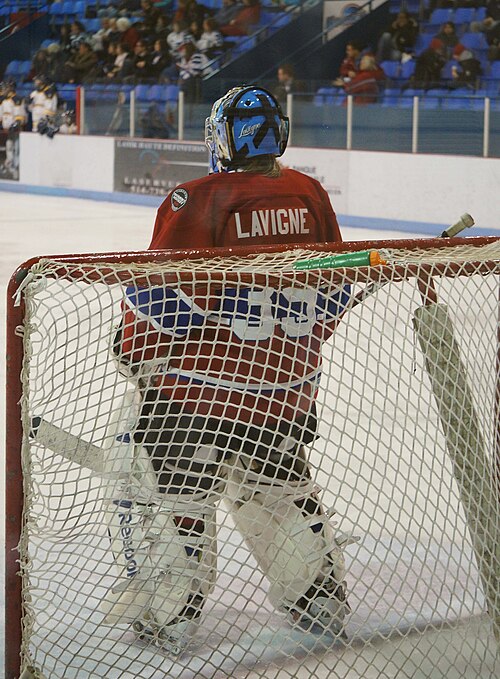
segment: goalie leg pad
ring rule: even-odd
[[[349,542],[342,537],[336,538],[328,516],[322,509],[317,496],[319,489],[309,478],[282,484],[251,480],[245,471],[235,468],[228,481],[227,490],[227,501],[234,520],[261,569],[270,582],[269,599],[276,608],[287,613],[289,620],[309,629],[317,628],[337,634],[342,633],[345,616],[350,610],[346,601],[344,580],[346,573],[345,560],[340,544]]]
[[[216,578],[216,517],[215,498],[205,498],[204,502],[188,502],[180,497],[175,501],[170,500],[161,507],[156,507],[147,522],[146,538],[151,545],[150,556],[152,567],[153,596],[150,601],[148,613],[140,622],[147,636],[152,636],[155,641],[175,653],[179,652],[185,647],[196,630],[206,598],[213,590]]]

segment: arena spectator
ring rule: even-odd
[[[140,39],[136,43],[134,49],[132,75],[137,82],[143,82],[153,78],[154,70],[151,63],[151,55],[147,46],[144,41]]]
[[[65,56],[61,47],[62,46],[55,42],[49,44],[46,49],[48,57],[48,65],[47,76],[50,81],[55,82],[62,80],[64,70]]]
[[[486,5],[486,15],[484,20],[476,22],[471,22],[471,31],[484,33],[489,46],[488,57],[492,61],[500,59],[500,0],[489,0]]]
[[[158,79],[164,70],[171,65],[171,58],[165,43],[159,38],[154,41],[153,48],[150,57],[150,69],[153,77]]]
[[[161,11],[157,6],[156,8],[151,0],[141,0],[141,12],[139,16],[140,20],[143,25],[144,31],[147,34],[151,34],[155,31],[158,18],[162,15]]]
[[[419,32],[419,27],[417,21],[406,11],[400,11],[394,20],[380,38],[378,43],[377,52],[377,58],[378,62],[386,60],[401,60],[403,54],[409,54],[413,52]]]
[[[100,26],[99,30],[92,34],[91,38],[94,50],[99,54],[103,55],[107,52],[107,48],[109,43],[110,23],[110,16],[102,16],[100,19]]]
[[[137,29],[132,24],[130,20],[126,17],[121,17],[117,19],[116,24],[117,29],[120,35],[119,40],[127,45],[131,51],[133,51],[138,40],[139,36]]]
[[[64,65],[65,76],[64,80],[70,83],[80,84],[90,82],[96,77],[98,60],[96,54],[87,40],[80,40],[77,51]]]
[[[207,7],[202,4],[197,2],[197,0],[187,0],[185,8],[184,20],[188,26],[193,22],[197,22],[201,27],[204,19],[211,14]]]
[[[172,22],[186,22],[186,10],[187,0],[177,0],[177,7],[172,18]]]
[[[241,36],[248,35],[252,26],[259,24],[261,7],[259,0],[243,0],[243,6],[232,20],[227,24],[220,28],[221,33],[226,36]]]
[[[209,58],[213,58],[222,52],[224,39],[218,28],[216,21],[210,17],[204,20],[203,25],[203,31],[199,39],[196,43],[197,49]]]
[[[448,21],[442,25],[440,32],[433,37],[440,40],[444,48],[444,56],[448,59],[452,58],[453,51],[459,44],[459,38],[456,32],[456,27],[453,21]]]
[[[167,37],[167,44],[172,58],[176,60],[180,58],[180,46],[192,40],[192,37],[187,29],[186,24],[182,21],[178,20],[174,20],[172,26],[172,30]]]
[[[120,0],[117,6],[118,13],[122,16],[130,16],[134,14],[139,14],[141,10],[141,0]]]
[[[458,45],[455,49],[453,56],[457,61],[458,65],[452,67],[452,76],[453,80],[452,87],[461,88],[465,87],[472,90],[476,89],[478,85],[479,79],[483,72],[481,64],[479,60],[475,58],[472,51],[463,47],[462,45]]]
[[[359,105],[363,105],[377,102],[380,94],[381,85],[385,78],[385,73],[377,64],[374,56],[370,54],[366,54],[361,57],[358,72],[352,77],[344,82],[344,88],[347,95],[352,95],[354,104]]]
[[[88,37],[85,28],[81,22],[76,20],[71,23],[70,27],[69,38],[69,47],[70,51],[78,51],[79,44]]]
[[[286,103],[288,93],[289,94],[300,93],[305,91],[304,83],[296,79],[294,70],[291,64],[282,64],[277,71],[277,84],[273,90],[273,93],[277,100],[282,104]]]
[[[160,14],[156,22],[154,30],[151,36],[153,40],[158,39],[165,41],[170,31],[170,24],[168,19],[164,14]]]
[[[362,49],[360,44],[355,41],[349,41],[346,45],[345,52],[345,56],[339,68],[339,75],[334,82],[334,85],[343,86],[345,82],[353,78],[358,73],[362,54]]]
[[[111,67],[106,72],[106,77],[111,80],[118,82],[122,82],[124,80],[133,76],[133,68],[134,64],[130,52],[128,45],[121,43],[110,43],[108,49],[111,54],[114,54],[114,58]]]
[[[222,5],[220,9],[215,13],[214,18],[218,25],[221,26],[228,25],[236,16],[242,8],[242,4],[237,0],[222,0]]]
[[[181,58],[177,65],[179,73],[179,85],[184,94],[187,103],[194,103],[199,102],[201,77],[208,64],[208,60],[206,56],[200,52],[192,42],[187,42],[180,47],[180,51]]]
[[[46,49],[42,48],[37,50],[32,59],[30,74],[29,75],[29,79],[32,80],[40,76],[48,76],[49,66],[50,66],[48,53]]]
[[[29,106],[32,117],[32,129],[34,132],[38,131],[38,125],[41,120],[45,118],[54,118],[57,111],[58,100],[56,88],[46,77],[40,76],[34,80],[34,89],[29,96],[30,102]]]
[[[441,77],[441,71],[447,60],[445,47],[439,39],[433,38],[429,47],[425,50],[417,57],[416,62],[415,71],[411,79],[411,84],[416,87],[427,89],[434,87],[438,87],[442,84]]]
[[[189,31],[192,37],[194,44],[197,45],[198,41],[201,37],[203,31],[202,24],[201,24],[196,21],[192,21],[189,27]]]
[[[109,17],[109,29],[107,35],[107,40],[110,42],[119,42],[121,39],[121,33],[117,25],[118,17]]]

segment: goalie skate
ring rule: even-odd
[[[148,613],[141,619],[136,620],[132,626],[139,640],[148,644],[152,644],[164,650],[168,653],[174,655],[180,655],[185,650],[197,629],[201,612],[205,599],[202,595],[193,598],[186,607],[185,611],[169,624],[165,625],[160,625],[152,613]]]
[[[321,634],[328,633],[335,637],[347,638],[344,627],[346,618],[351,610],[346,598],[345,582],[338,584],[333,579],[328,582],[317,582],[291,607],[287,611],[287,617],[290,624],[312,633]]]

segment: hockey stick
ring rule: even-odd
[[[392,281],[389,280],[385,280],[383,281],[374,281],[366,285],[352,300],[352,302],[347,305],[346,310],[352,309]],[[455,237],[464,230],[474,225],[474,220],[470,214],[464,213],[458,221],[443,231],[439,237],[445,239]]]
[[[104,453],[105,449],[97,446],[74,435],[39,417],[34,417],[31,422],[31,426],[29,434],[30,439],[35,443],[42,446],[63,457],[69,461],[89,469],[100,475],[104,475],[105,471],[104,464]]]

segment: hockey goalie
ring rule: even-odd
[[[320,380],[322,343],[330,336],[349,298],[349,290],[301,286],[278,286],[242,279],[202,281],[193,274],[191,280],[126,288],[123,315],[112,347],[120,368],[136,386],[137,416],[117,440],[132,453],[130,481],[109,500],[109,531],[119,578],[105,600],[106,624],[130,623],[141,637],[150,638],[172,653],[182,653],[194,634],[217,576],[216,511],[220,501],[226,502],[236,526],[269,583],[268,599],[295,627],[334,638],[343,634],[348,608],[343,550],[347,539],[334,531],[330,515],[322,506],[305,451],[317,436],[315,401]],[[206,141],[210,154],[211,174],[175,188],[159,208],[150,249],[273,245],[341,241],[338,225],[326,191],[312,178],[281,166],[276,159],[286,150],[289,123],[272,94],[258,87],[237,87],[215,102],[206,124]]]

